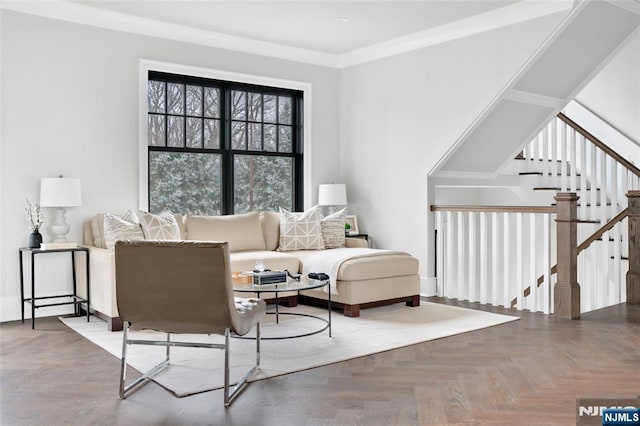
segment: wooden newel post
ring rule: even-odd
[[[564,318],[575,319],[580,318],[581,307],[580,302],[580,287],[577,281],[577,201],[579,197],[574,193],[568,192],[556,193],[557,211],[557,281],[554,287],[554,315],[560,316]]]
[[[640,190],[634,190],[627,193],[628,201],[628,227],[629,261],[629,269],[626,275],[627,304],[640,304],[640,212]]]

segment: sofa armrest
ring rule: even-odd
[[[346,237],[345,240],[345,246],[348,248],[357,248],[364,247],[364,248],[368,247],[368,241],[364,239],[360,238],[356,238]]]
[[[115,282],[115,250],[99,248],[94,246],[87,246],[90,251],[90,278],[91,308],[110,317],[118,317]],[[82,297],[86,297],[85,292],[85,284],[78,285],[78,294]],[[78,266],[84,269],[84,262],[80,262]],[[78,277],[85,277],[83,270]]]

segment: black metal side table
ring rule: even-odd
[[[31,303],[31,313],[32,329],[35,329],[35,309],[42,307],[66,305],[69,304],[74,304],[74,313],[80,316],[80,306],[86,303],[87,321],[90,322],[90,312],[89,253],[89,249],[85,247],[80,247],[44,250],[24,247],[19,249],[20,274],[21,306],[22,322],[24,322],[25,313],[24,304]],[[71,294],[37,297],[35,295],[35,261],[36,255],[51,253],[60,253],[68,251],[71,255],[72,277],[73,291]],[[86,261],[86,299],[77,296],[76,285],[76,279],[75,256],[77,252],[84,252]],[[29,298],[25,298],[24,293],[24,279],[23,256],[26,253],[30,254],[31,268],[31,294]],[[38,300],[54,299],[67,298],[68,300],[60,302],[46,303],[38,304]]]

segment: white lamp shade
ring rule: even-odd
[[[75,207],[81,205],[81,188],[79,179],[58,177],[58,178],[41,178],[40,205],[43,207]]]
[[[334,206],[347,205],[346,184],[320,184],[319,187],[319,195],[318,204],[321,205]]]

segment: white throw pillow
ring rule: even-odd
[[[324,245],[321,226],[322,215],[319,210],[318,205],[303,213],[294,213],[280,208],[280,234],[278,251],[306,250],[315,249],[324,249]]]
[[[143,240],[144,236],[140,224],[133,222],[134,218],[130,212],[127,212],[122,218],[108,213],[104,213],[104,221],[103,225],[104,229],[104,238],[105,246],[108,250],[114,248],[116,240]]]
[[[154,240],[180,240],[180,230],[177,222],[173,214],[168,211],[161,212],[160,214],[154,214],[140,210],[136,212],[140,222],[145,239]]]

